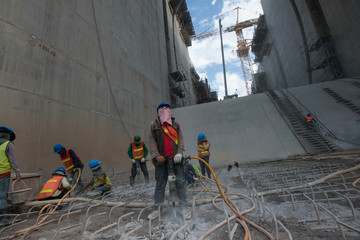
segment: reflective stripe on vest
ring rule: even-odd
[[[11,165],[7,156],[6,155],[6,150],[7,146],[10,142],[11,141],[7,141],[0,145],[0,174],[2,174],[7,173],[11,171]]]
[[[138,147],[137,145],[136,147],[135,142],[130,143],[132,144],[132,151],[133,159],[137,160],[143,158],[144,154],[144,147],[143,149],[144,144],[141,140],[141,142]]]
[[[309,116],[306,117],[306,122],[310,122],[313,121],[313,117]]]
[[[209,151],[205,150],[203,144],[200,142],[198,142],[198,148],[201,150],[199,151],[198,152],[199,157],[205,157],[210,155]]]
[[[36,199],[44,199],[52,196],[52,195],[59,187],[61,181],[63,177],[64,176],[55,176],[53,177],[47,181],[41,190]]]
[[[70,155],[69,152],[69,150],[66,150],[66,154],[65,157],[62,157],[62,155],[60,155],[61,160],[64,166],[64,167],[68,173],[72,173],[72,169],[74,168],[74,164],[73,160]]]

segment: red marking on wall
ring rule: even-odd
[[[52,50],[48,47],[43,44],[39,44],[39,47],[43,50],[49,53],[54,57],[56,56],[56,52]]]

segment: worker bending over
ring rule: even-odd
[[[69,173],[69,180],[70,184],[74,186],[76,182],[79,175],[79,170],[80,168],[82,174],[83,165],[84,166],[77,154],[71,149],[66,149],[65,147],[60,144],[56,144],[54,147],[54,153],[60,154],[59,155],[61,160],[67,173],[68,175]],[[78,183],[79,188],[78,193],[83,190],[83,185],[81,179],[81,173],[80,176]]]
[[[136,177],[138,168],[142,168],[141,169],[144,175],[145,181],[147,183],[149,183],[149,177],[146,164],[146,160],[145,159],[148,153],[148,149],[143,141],[142,142],[140,136],[134,136],[134,141],[130,143],[130,145],[128,149],[128,155],[131,160],[132,164],[130,180],[131,187],[134,183],[135,177]]]
[[[57,169],[52,173],[53,177],[48,180],[44,185],[41,190],[36,199],[41,200],[61,199],[66,193],[72,189],[72,187],[68,181],[66,177],[66,175],[65,168],[61,167]]]
[[[96,195],[98,192],[102,194],[107,192],[111,189],[112,185],[110,179],[101,166],[101,162],[95,159],[94,159],[89,162],[89,167],[92,172],[93,176],[92,180],[83,188],[85,189],[91,186],[91,189],[93,191],[87,194],[91,196]]]

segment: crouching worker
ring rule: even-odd
[[[48,180],[45,184],[36,198],[36,199],[41,200],[61,199],[66,193],[72,189],[72,187],[68,181],[66,177],[65,168],[61,167],[57,169],[52,173],[53,177]]]
[[[105,172],[103,168],[101,166],[101,162],[95,159],[94,159],[89,162],[89,167],[92,172],[93,176],[93,178],[90,183],[87,184],[84,189],[88,188],[90,185],[92,191],[88,193],[89,196],[96,195],[99,193],[103,194],[103,193],[107,192],[111,189],[112,185],[112,184],[108,176]]]
[[[189,162],[189,160],[185,160],[183,164],[184,164],[184,170],[185,180],[186,180],[188,185],[189,185],[197,181],[198,181],[197,175],[198,176],[203,177],[198,168]]]

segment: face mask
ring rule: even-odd
[[[158,113],[160,120],[160,121],[162,125],[165,121],[166,122],[171,125],[172,125],[171,115],[171,111],[170,108],[159,108]]]

